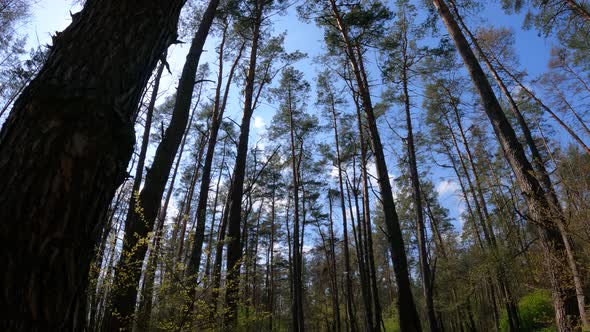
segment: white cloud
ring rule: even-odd
[[[331,178],[338,178],[339,172],[338,174],[338,169],[337,167],[332,165],[329,169],[329,174]]]
[[[265,129],[265,125],[266,125],[265,121],[262,117],[256,116],[254,116],[254,122],[253,127],[256,129]]]
[[[370,161],[367,165],[367,172],[370,178],[372,178],[371,177],[376,179],[377,177],[377,172],[376,165],[374,162]]]
[[[442,196],[448,194],[455,194],[455,193],[459,188],[459,187],[458,183],[454,181],[444,180],[440,182],[436,185],[436,190],[440,196]]]

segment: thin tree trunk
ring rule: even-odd
[[[208,246],[206,262],[205,269],[205,275],[209,278],[211,277],[210,272],[211,259],[213,244],[213,237],[215,225],[220,187],[221,180],[225,163],[226,151],[226,141],[224,140],[222,152],[222,159],[220,163],[219,172],[217,180],[214,199],[213,206],[213,210],[211,214],[211,222],[208,240]]]
[[[570,102],[568,102],[562,91],[556,86],[554,86],[555,90],[559,97],[566,106],[570,111],[582,127],[586,133],[586,135],[590,135],[590,129],[583,119],[573,107]]]
[[[258,295],[257,272],[257,268],[258,264],[257,263],[258,249],[260,234],[260,226],[262,214],[264,203],[264,197],[263,197],[258,213],[256,224],[255,237],[252,249],[251,261],[252,267],[252,282],[251,280],[252,289],[251,306],[254,308],[255,316],[258,308],[258,298],[257,293]]]
[[[199,198],[196,213],[196,222],[195,237],[187,267],[186,273],[189,277],[197,274],[199,269],[202,254],[202,250],[205,234],[206,213],[210,187],[211,175],[211,171],[219,130],[221,126],[233,76],[238,65],[245,47],[245,43],[242,44],[234,61],[231,67],[222,98],[221,91],[223,80],[223,68],[225,47],[226,37],[228,26],[226,25],[223,32],[218,59],[219,63],[219,71],[217,79],[217,84],[215,96],[213,113],[211,116],[211,125],[207,150],[204,162],[199,193]]]
[[[186,227],[191,214],[190,212],[194,194],[196,183],[199,176],[200,165],[206,145],[207,141],[207,134],[203,132],[199,141],[198,148],[196,156],[196,161],[193,167],[193,173],[188,191],[184,209],[180,211],[180,217],[182,224],[182,226],[179,238],[179,245],[177,255],[177,260],[181,262],[185,261],[185,253],[184,244],[186,232]],[[194,280],[196,285],[196,274]]]
[[[480,233],[478,224],[474,221],[477,219],[472,206],[469,199],[468,191],[463,182],[461,178],[461,174],[458,167],[457,162],[451,151],[449,146],[445,143],[443,143],[445,150],[450,161],[451,161],[452,167],[457,177],[460,187],[467,209],[467,211],[470,216],[473,223],[473,228],[476,237],[476,241],[481,249],[483,250],[484,246]],[[461,168],[465,171],[466,167],[463,163]],[[454,141],[456,149],[458,147]],[[470,181],[468,178],[468,182]]]
[[[545,104],[529,89],[511,72],[500,62],[496,60],[496,63],[500,70],[504,71],[527,95],[531,98],[558,123],[561,127],[565,129],[572,138],[584,149],[587,154],[590,154],[590,149],[580,137],[550,108]]]
[[[408,83],[407,72],[409,69],[407,63],[404,61],[402,75],[402,86],[404,107],[406,118],[406,124],[407,134],[406,141],[414,205],[414,209],[416,216],[416,226],[419,260],[423,292],[425,300],[427,317],[430,331],[435,332],[439,331],[434,307],[433,286],[431,279],[432,274],[428,260],[428,254],[426,246],[426,234],[424,218],[424,210],[422,202],[422,195],[420,191],[420,181],[417,164],[411,113],[410,98],[408,88]],[[408,42],[406,33],[404,35],[404,58],[407,59],[405,48]]]
[[[357,85],[365,114],[376,164],[378,182],[384,213],[384,218],[387,229],[388,241],[391,247],[391,251],[398,288],[397,297],[398,312],[400,319],[400,328],[402,332],[421,331],[421,325],[411,290],[406,253],[402,234],[396,210],[381,140],[378,130],[370,94],[368,87],[365,73],[361,68],[361,54],[355,52],[348,35],[347,28],[344,24],[335,0],[330,0],[331,9],[344,44]]]
[[[333,216],[332,199],[329,192],[328,194],[329,210],[329,217],[330,245],[330,249],[331,253],[330,260],[331,270],[333,271],[333,275],[331,277],[331,292],[333,305],[335,329],[338,332],[342,331],[340,313],[339,292],[337,276],[336,252],[335,240],[334,225]]]
[[[486,251],[490,250],[495,259],[502,259],[497,257],[497,246],[493,231],[490,225],[490,217],[487,208],[487,204],[482,191],[478,173],[474,163],[473,158],[462,123],[457,106],[454,102],[451,106],[455,118],[455,122],[465,150],[466,159],[461,153],[455,134],[448,116],[444,114],[445,121],[446,121],[453,144],[456,150],[459,161],[471,193],[477,214],[482,230],[487,247],[482,246],[482,250]],[[500,317],[496,302],[496,297],[493,280],[489,276],[485,279],[489,290],[493,309],[495,328],[499,330],[499,321]],[[517,314],[515,305],[512,300],[511,296],[504,299],[510,310],[508,312],[509,324],[513,332],[516,328],[516,322],[518,322]],[[502,289],[506,289],[504,286],[504,279],[502,276],[506,274],[500,271],[501,267],[495,267],[498,276],[497,281],[501,283]],[[472,179],[467,166],[467,162],[472,172],[474,179]]]
[[[295,146],[296,144],[294,130],[295,132],[293,115],[291,91],[288,86],[288,95],[287,99],[289,115],[290,139],[291,163],[293,194],[293,206],[294,208],[293,215],[293,276],[292,280],[293,286],[293,294],[294,296],[292,317],[293,321],[293,330],[297,332],[305,330],[303,315],[303,299],[302,268],[302,257],[300,249],[300,242],[301,238],[300,229],[300,213],[299,196],[300,178],[299,165]]]
[[[361,114],[361,108],[358,102],[357,98],[355,98],[355,102],[357,119],[357,124],[359,132],[360,147],[361,153],[361,171],[363,194],[363,212],[364,222],[366,226],[367,234],[367,246],[366,250],[368,253],[368,260],[372,294],[374,308],[373,312],[374,316],[374,323],[373,323],[377,330],[380,330],[380,325],[385,331],[384,323],[382,319],[381,304],[380,304],[373,247],[373,235],[371,219],[369,185],[367,167],[367,145],[365,137]]]
[[[137,203],[135,198],[139,195],[139,191],[143,175],[143,170],[145,163],[145,159],[149,142],[150,131],[152,123],[153,114],[159,90],[160,82],[165,65],[166,54],[164,54],[163,59],[157,70],[151,95],[149,104],[146,112],[146,116],[144,124],[144,133],[142,139],[141,147],[132,191],[132,195],[129,202],[128,215],[129,220],[129,215],[136,207]],[[149,326],[149,316],[151,313],[151,301],[153,286],[153,280],[146,278],[147,282],[143,284],[146,286],[142,289],[141,302],[142,306],[140,306],[143,318],[137,322],[140,324],[144,323],[148,325],[138,325],[142,330],[146,330]],[[150,274],[150,265],[148,262],[148,267],[146,269],[148,277]],[[147,261],[150,262],[152,254],[150,254],[150,259]],[[145,306],[146,301],[150,303],[146,306]],[[150,313],[146,312],[149,308]],[[153,274],[155,275],[155,269]]]
[[[357,331],[357,325],[352,302],[353,298],[352,283],[352,270],[350,264],[350,257],[349,248],[347,218],[344,187],[343,182],[342,161],[341,156],[337,120],[335,108],[332,108],[332,127],[334,131],[334,135],[336,152],[336,164],[338,171],[339,196],[341,208],[343,233],[343,246],[345,265],[345,293],[347,313],[348,319],[350,323],[350,331]]]
[[[294,303],[293,270],[294,270],[293,265],[293,253],[294,249],[292,245],[292,241],[291,228],[289,221],[290,221],[290,213],[291,195],[287,191],[287,202],[286,217],[285,221],[287,234],[288,258],[288,273],[289,289],[290,297]],[[293,312],[295,305],[291,303],[291,309]],[[292,317],[292,322],[295,321]]]
[[[325,261],[328,266],[329,281],[329,285],[331,302],[332,314],[335,314],[335,304],[333,290],[333,280],[335,276],[335,273],[332,269],[330,247],[329,240],[330,239],[326,240],[326,236],[322,230],[320,223],[316,222],[315,224],[319,235],[321,240],[321,247],[323,250],[325,257]],[[325,329],[331,331],[336,331],[336,320],[333,316],[331,320],[328,313],[329,309],[328,301],[326,301],[324,306],[323,315],[324,320],[326,325]],[[323,287],[323,283],[320,283],[319,287]]]
[[[165,221],[167,217],[168,208],[173,192],[181,160],[183,155],[188,132],[185,132],[183,139],[180,146],[180,150],[176,158],[176,160],[172,175],[168,182],[169,182],[164,202],[159,212],[156,230],[156,235],[162,232]],[[169,254],[168,261],[173,262],[172,266],[168,266],[174,271],[176,265],[176,261],[174,257],[174,251],[177,242],[179,229],[178,224],[179,218],[176,218],[177,223],[174,226],[170,242],[172,248]],[[196,107],[195,106],[192,111],[191,117],[188,122],[192,124],[192,120]],[[163,275],[166,275],[168,271],[164,268]]]
[[[119,262],[115,278],[115,286],[119,288],[113,298],[113,312],[118,313],[110,317],[108,326],[115,331],[131,327],[130,323],[134,312],[138,283],[141,276],[141,269],[147,247],[141,240],[146,237],[149,231],[153,228],[167,180],[175,157],[187,127],[198,65],[203,48],[220,0],[211,0],[204,14],[201,22],[193,38],[179,82],[176,99],[170,123],[156,151],[152,167],[148,170],[144,186],[139,196],[140,213],[135,213],[126,221],[125,237],[123,245],[124,258]]]
[[[271,205],[271,217],[270,221],[271,227],[269,245],[267,257],[267,277],[266,281],[267,293],[267,304],[266,309],[269,314],[268,331],[273,332],[274,301],[274,254],[275,232],[276,204],[276,181],[274,175],[273,177]]]
[[[166,54],[163,54],[163,59],[159,67],[158,67],[153,88],[148,107],[144,124],[144,131],[140,148],[134,179],[131,196],[129,202],[127,216],[126,220],[130,220],[131,214],[135,213],[135,209],[137,208],[137,199],[139,195],[139,192],[142,181],[146,155],[149,142],[152,120],[158,93],[161,78],[164,68]]]
[[[118,218],[115,223],[117,226],[114,231],[112,243],[110,247],[110,252],[108,256],[107,263],[105,269],[102,286],[104,289],[102,296],[100,307],[101,311],[96,319],[97,324],[94,329],[96,331],[102,331],[102,323],[105,312],[108,306],[107,301],[109,296],[109,292],[113,287],[109,285],[111,282],[111,276],[115,266],[116,249],[118,237],[117,235],[122,227],[123,226],[121,220],[123,218]]]
[[[212,291],[210,303],[210,318],[214,318],[217,313],[218,303],[218,299],[220,291],[222,262],[223,254],[223,247],[225,243],[228,220],[228,214],[230,202],[229,193],[225,201],[219,228],[216,244],[215,257],[213,267],[213,276]],[[230,186],[230,192],[231,190],[231,184]],[[230,178],[230,183],[232,182]]]
[[[361,289],[363,300],[363,304],[365,316],[365,331],[375,331],[374,321],[373,323],[372,305],[373,305],[369,275],[367,264],[368,259],[366,253],[365,254],[366,233],[363,226],[363,219],[361,215],[358,199],[359,194],[358,185],[355,183],[351,183],[347,176],[347,183],[346,183],[348,202],[351,215],[351,223],[353,227],[353,232],[355,240],[355,245],[357,253],[357,263],[359,271]],[[357,226],[355,228],[355,221],[353,215],[353,206],[350,195],[351,189],[352,188],[354,198],[354,213],[356,213],[356,222]],[[353,161],[353,182],[356,177],[356,157]]]
[[[254,87],[261,25],[264,3],[256,0],[256,11],[253,26],[253,30],[252,43],[247,75],[244,90],[244,105],[243,116],[240,127],[236,159],[233,174],[232,186],[229,195],[230,204],[228,209],[227,250],[226,298],[226,307],[225,318],[226,327],[230,329],[234,328],[237,322],[237,311],[239,286],[240,264],[242,256],[242,246],[240,242],[240,232],[245,173],[251,118],[254,110],[253,107]]]
[[[103,231],[97,252],[94,258],[93,265],[91,268],[90,280],[95,281],[94,285],[90,285],[94,287],[94,290],[90,290],[91,294],[89,296],[89,308],[90,313],[87,324],[87,328],[98,325],[98,318],[97,318],[99,295],[101,289],[100,284],[100,276],[103,271],[102,267],[104,259],[104,255],[107,250],[108,244],[108,238],[112,231],[114,225],[113,223],[114,217],[119,208],[119,205],[125,200],[128,190],[125,190],[125,184],[127,180],[125,180],[119,189],[113,205],[111,202],[111,211]],[[130,170],[135,166],[135,158],[132,158]],[[114,221],[117,223],[118,219]]]

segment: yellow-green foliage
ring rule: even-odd
[[[531,331],[546,331],[544,332],[556,331],[554,325],[554,310],[549,292],[545,290],[537,290],[525,296],[519,301],[518,305],[520,320],[520,331],[526,332]],[[504,312],[501,318],[500,325],[500,330],[503,332],[509,330],[507,316],[505,312]]]
[[[383,320],[383,321],[385,332],[398,332],[400,331],[399,322],[399,318],[396,310],[393,306],[388,309],[384,310],[383,315],[384,313]]]
[[[385,332],[398,332],[400,331],[398,318],[396,317],[387,317],[389,318],[384,318],[384,321],[383,321],[385,328]]]

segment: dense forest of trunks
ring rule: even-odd
[[[590,292],[590,2],[582,0],[479,1],[475,0],[300,0],[292,2],[281,0],[85,0],[66,29],[53,35],[50,44],[27,53],[25,33],[36,2],[29,0],[0,0],[0,328],[4,331],[478,331],[590,331],[586,297]],[[316,57],[285,47],[291,35],[275,30],[281,14],[293,25],[312,25],[317,35],[288,44],[301,45],[319,39]],[[549,62],[533,69],[528,60],[537,56],[518,35],[531,29],[544,41]],[[498,16],[518,21],[522,30],[493,25]],[[179,52],[187,52],[182,67],[168,62]],[[172,89],[162,89],[164,79],[174,80]]]

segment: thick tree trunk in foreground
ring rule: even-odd
[[[0,324],[6,330],[43,330],[56,329],[81,330],[84,325],[87,278],[94,247],[102,229],[107,208],[116,190],[126,175],[126,167],[133,150],[134,137],[132,120],[142,91],[162,52],[175,40],[178,17],[183,1],[140,1],[126,2],[107,0],[88,1],[83,10],[74,16],[71,25],[56,36],[46,64],[16,102],[0,134],[0,209],[2,254],[0,259],[2,263],[0,307],[5,318]]]
[[[557,226],[554,222],[549,203],[546,198],[545,193],[539,182],[534,176],[534,170],[527,158],[522,147],[519,142],[513,129],[503,112],[489,83],[479,63],[461,30],[445,2],[441,0],[433,0],[438,11],[464,62],[483,103],[484,109],[492,124],[495,133],[506,157],[515,175],[520,188],[528,205],[530,221],[538,227],[545,258],[545,262],[551,285],[557,325],[559,331],[573,331],[571,317],[578,317],[575,295],[566,285],[570,277],[567,272],[565,277],[563,263],[566,257],[564,245]]]
[[[147,173],[144,187],[139,196],[139,209],[135,209],[126,222],[122,256],[116,270],[114,284],[116,288],[113,297],[111,318],[109,316],[107,327],[117,331],[122,328],[131,328],[130,320],[134,312],[138,286],[141,275],[141,269],[147,248],[146,235],[152,230],[161,204],[161,200],[170,171],[187,126],[190,108],[199,60],[217,8],[220,0],[211,0],[204,14],[200,25],[193,38],[179,82],[177,90],[177,95],[170,123],[162,140],[157,148],[152,166]]]

